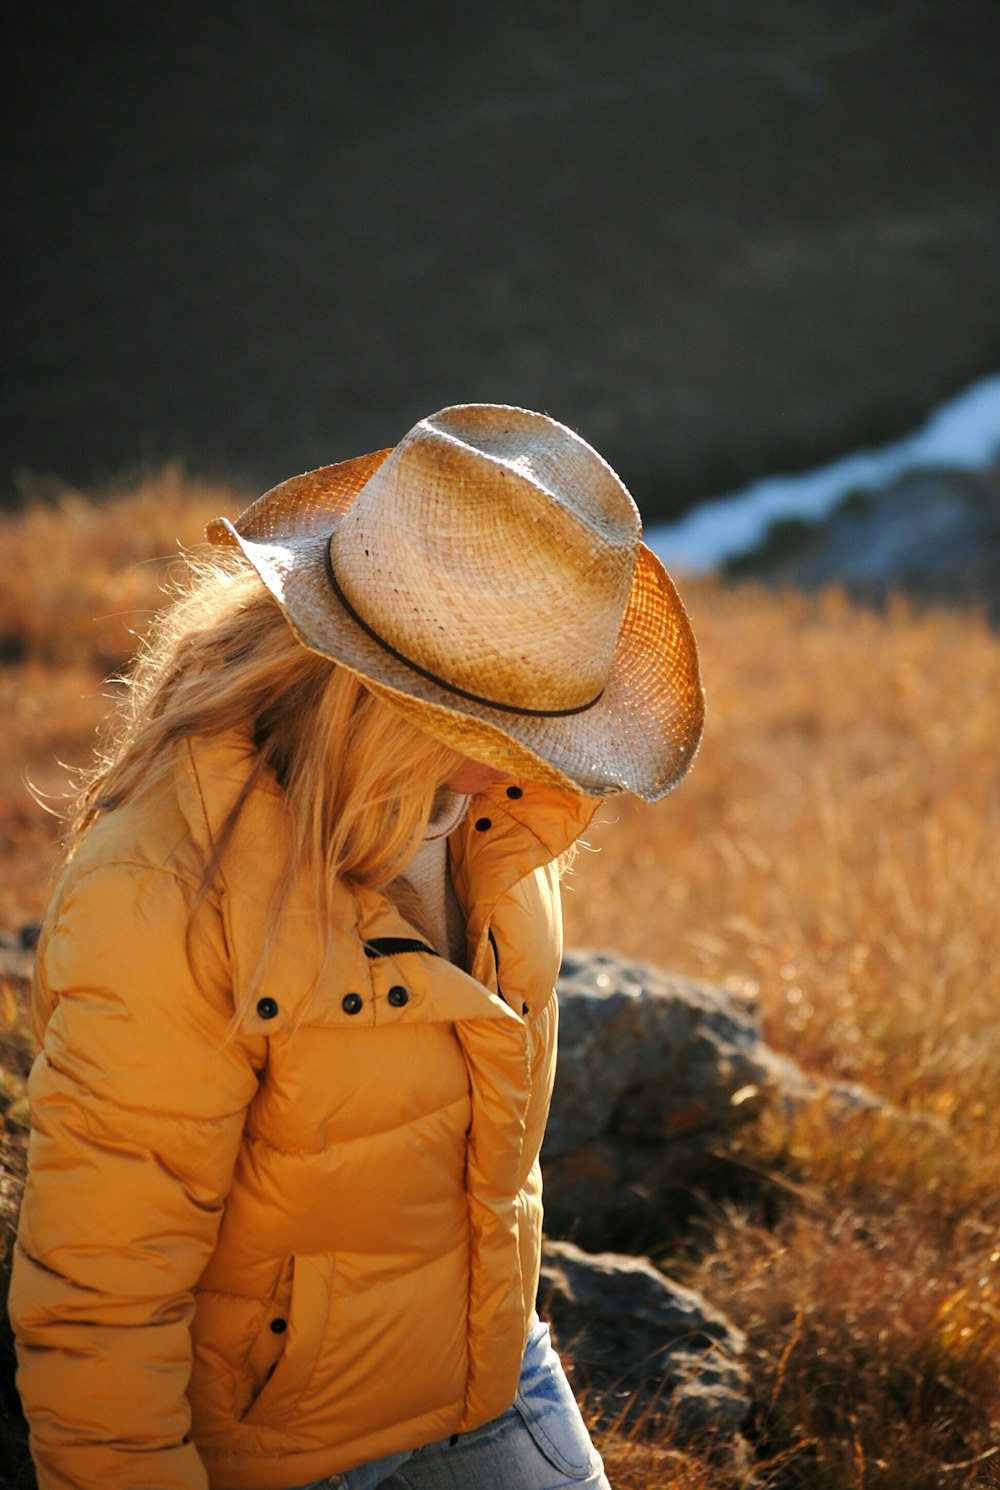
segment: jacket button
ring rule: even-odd
[[[342,1001],[342,1006],[345,1012],[350,1015],[354,1015],[361,1011],[363,1004],[363,999],[358,993],[350,993],[345,995]]]
[[[277,1001],[271,997],[263,997],[258,1002],[256,1006],[257,1012],[260,1017],[267,1020],[274,1018],[277,1015],[279,1008]]]
[[[530,1011],[530,1005],[526,1002],[522,1002],[522,1016],[527,1016]]]
[[[397,1008],[405,1006],[408,1002],[409,996],[408,990],[402,986],[392,986],[387,993],[388,1001],[392,1006]]]
[[[270,1331],[276,1334],[283,1334],[287,1329],[287,1322],[285,1318],[277,1317],[270,1322]]]
[[[477,831],[483,832],[488,830],[491,826],[491,820],[485,816],[475,821],[475,827]]]
[[[520,786],[514,785],[510,785],[506,790],[507,797],[513,799],[520,799],[523,795],[523,790]]]

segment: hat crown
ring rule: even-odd
[[[640,518],[630,495],[609,465],[579,436],[546,415],[499,405],[461,405],[423,420],[387,455],[339,521],[330,542],[330,562],[339,590],[360,621],[391,650],[452,688],[525,712],[567,712],[591,705],[605,686],[630,593],[641,534]]]

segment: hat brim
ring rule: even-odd
[[[627,790],[650,802],[663,797],[684,777],[695,755],[702,731],[704,708],[696,645],[687,615],[667,571],[647,547],[640,545],[631,589],[605,689],[595,704],[582,713],[552,717],[510,713],[456,695],[410,668],[365,632],[342,605],[329,583],[325,562],[330,537],[354,499],[389,452],[381,451],[294,477],[263,495],[235,521],[219,518],[207,526],[210,542],[240,549],[279,604],[302,644],[350,669],[419,726],[462,753],[494,767],[600,798]]]

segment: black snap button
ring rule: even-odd
[[[525,1001],[522,1005],[522,1015],[526,1017],[529,1012],[529,1005]]]
[[[278,1317],[271,1320],[270,1327],[271,1332],[278,1334],[284,1333],[287,1329],[287,1322],[285,1318]]]
[[[345,1012],[350,1015],[354,1015],[361,1011],[363,1004],[363,999],[358,993],[349,993],[342,999],[342,1006]]]
[[[408,991],[404,986],[398,985],[389,989],[387,997],[390,1004],[394,1007],[403,1007],[408,1003],[409,997]]]
[[[511,785],[506,790],[506,795],[512,799],[520,799],[523,795],[523,789],[516,785]]]
[[[271,997],[263,997],[258,1002],[256,1007],[259,1016],[263,1019],[272,1019],[277,1015],[279,1007],[277,1001]]]
[[[488,830],[491,826],[491,820],[485,816],[475,821],[475,827],[477,831],[483,832]]]

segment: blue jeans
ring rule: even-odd
[[[496,1420],[461,1435],[380,1459],[302,1487],[297,1490],[470,1490],[587,1490],[611,1490],[599,1455],[595,1450],[558,1357],[551,1344],[548,1326],[536,1320],[528,1339],[515,1403]]]

